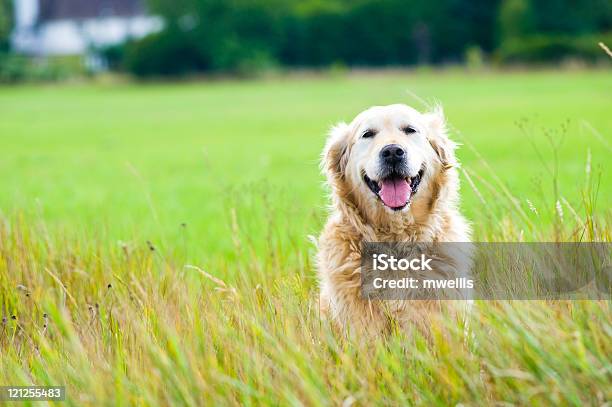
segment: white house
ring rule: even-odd
[[[15,10],[15,29],[12,36],[13,49],[21,53],[37,56],[86,54],[88,50],[97,47],[118,44],[130,38],[139,38],[163,28],[163,19],[147,14],[142,0],[14,0]]]

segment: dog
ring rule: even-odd
[[[448,137],[443,110],[438,107],[429,112],[422,113],[404,104],[372,107],[357,115],[350,124],[340,123],[332,127],[322,154],[321,166],[331,193],[331,213],[318,239],[316,260],[320,292],[320,312],[342,327],[354,331],[375,334],[387,331],[393,326],[419,329],[426,334],[433,319],[448,307],[444,304],[452,301],[427,300],[415,301],[380,301],[363,299],[361,295],[361,242],[470,242],[471,228],[458,209],[459,184],[455,151],[457,144]],[[457,275],[465,274],[465,270],[453,270]]]

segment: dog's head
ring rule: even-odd
[[[355,207],[371,221],[382,217],[394,219],[418,211],[431,210],[434,201],[440,198],[443,174],[455,165],[454,150],[456,146],[446,135],[445,122],[441,108],[428,113],[421,113],[405,105],[396,105],[373,107],[359,114],[350,124],[340,123],[332,129],[323,153],[322,165],[337,203]]]

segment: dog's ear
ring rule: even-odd
[[[330,131],[328,138],[322,154],[321,167],[330,182],[343,178],[348,160],[349,152],[349,125],[343,122],[334,125]]]
[[[436,106],[432,111],[424,114],[427,122],[428,130],[428,141],[439,158],[442,164],[442,168],[445,170],[450,168],[456,165],[455,151],[457,144],[448,138],[446,120],[442,109],[440,106]]]

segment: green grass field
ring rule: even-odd
[[[173,241],[181,223],[186,223],[196,244],[193,250],[214,251],[231,246],[228,216],[232,208],[242,212],[253,227],[264,226],[261,197],[266,194],[265,212],[271,207],[309,233],[318,231],[325,202],[317,161],[329,126],[340,120],[348,120],[369,105],[405,102],[421,108],[410,92],[429,102],[440,101],[445,109],[456,140],[472,144],[524,206],[527,198],[539,206],[545,204],[536,183],[552,184],[531,143],[539,145],[545,159],[552,165],[553,156],[543,132],[551,130],[556,138],[562,125],[569,120],[569,127],[560,152],[559,174],[562,196],[576,204],[590,147],[594,170],[610,156],[612,125],[610,116],[612,77],[608,71],[601,72],[508,74],[415,73],[245,82],[189,83],[174,85],[64,86],[3,88],[0,92],[0,208],[8,215],[20,210],[29,218],[41,218],[70,230],[96,231],[107,228],[111,238],[127,240],[135,233],[153,241],[164,237]],[[466,169],[486,178],[487,170],[466,145],[458,153]],[[483,211],[474,192],[464,183],[464,212],[476,222]],[[610,202],[612,191],[608,178],[601,181],[600,203]],[[528,119],[531,136],[524,136],[516,123]],[[591,128],[603,135],[605,142],[598,140]]]
[[[66,384],[69,405],[243,404],[345,405],[394,404],[600,404],[612,401],[611,318],[609,302],[546,303],[542,302],[479,303],[470,319],[471,336],[466,339],[463,328],[447,321],[430,343],[415,334],[394,333],[390,338],[367,342],[345,336],[318,318],[312,245],[306,236],[317,233],[325,219],[326,197],[317,163],[327,129],[338,120],[348,120],[369,105],[405,102],[423,110],[423,102],[443,104],[454,139],[464,144],[457,154],[462,163],[462,210],[474,224],[475,240],[610,240],[610,206],[612,187],[606,165],[612,152],[612,77],[609,70],[565,72],[468,73],[461,71],[427,71],[319,76],[293,76],[263,80],[159,84],[75,84],[0,88],[0,312],[4,318],[0,331],[0,384]]]

